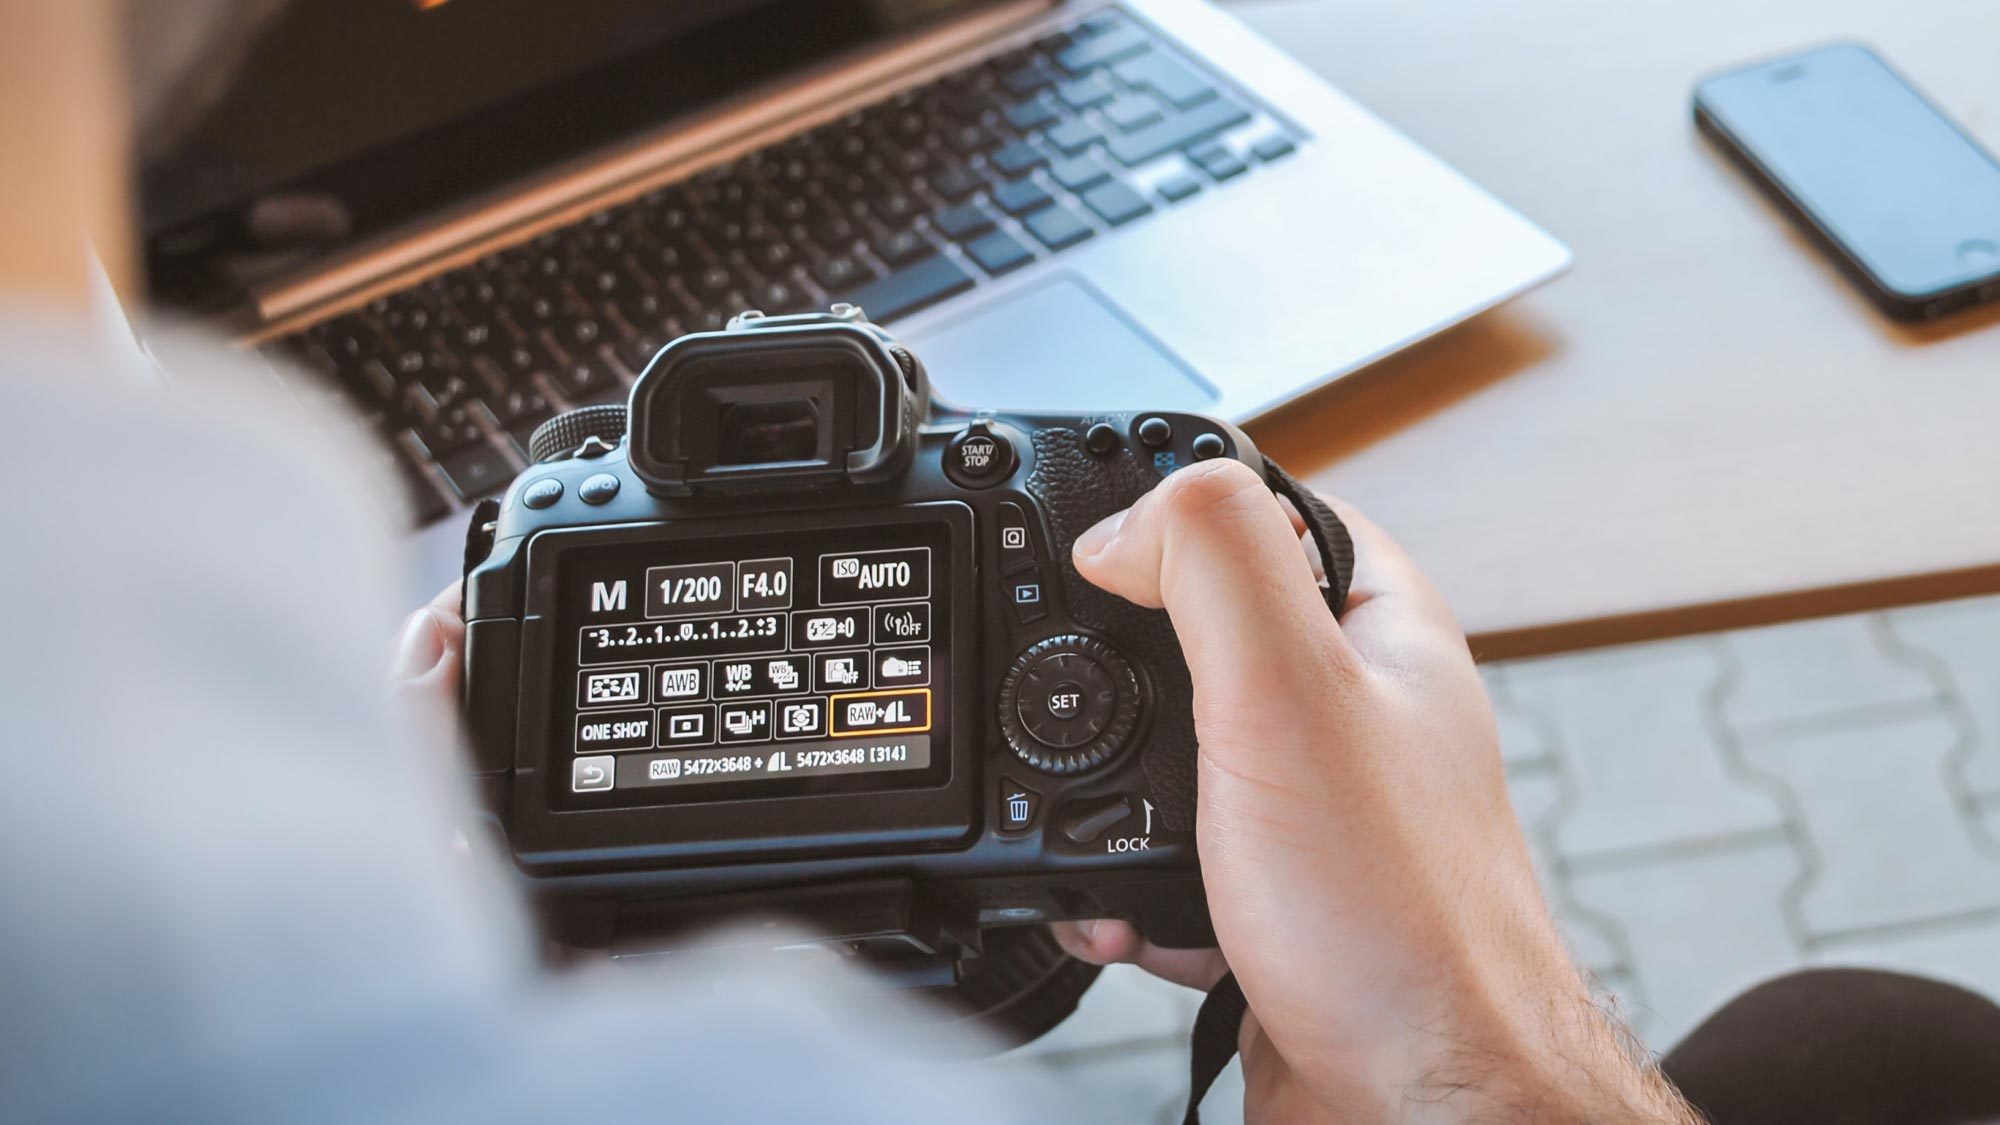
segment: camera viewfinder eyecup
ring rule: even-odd
[[[638,379],[631,394],[629,456],[632,470],[655,495],[678,497],[809,490],[848,485],[864,486],[894,479],[909,465],[929,403],[929,385],[919,362],[853,306],[836,305],[830,313],[769,317],[750,311],[733,318],[724,330],[681,337],[659,352]]]

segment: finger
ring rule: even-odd
[[[1218,949],[1170,949],[1154,945],[1144,939],[1130,923],[1117,920],[1091,920],[1053,923],[1050,931],[1066,952],[1080,960],[1099,965],[1131,963],[1152,975],[1186,987],[1207,991],[1228,971],[1228,965]]]
[[[1348,503],[1328,500],[1347,527],[1355,547],[1354,573],[1341,618],[1342,631],[1353,648],[1372,665],[1394,664],[1432,645],[1464,647],[1463,632],[1445,599],[1414,559],[1374,521]]]
[[[407,620],[399,637],[391,664],[392,678],[399,688],[437,688],[455,690],[465,628],[459,612],[461,584],[454,582]]]
[[[1247,465],[1217,459],[1172,474],[1123,514],[1093,529],[1077,541],[1074,560],[1084,579],[1139,605],[1166,608],[1193,676],[1196,724],[1211,731],[1227,730],[1230,736],[1202,747],[1252,757],[1293,708],[1270,707],[1271,700],[1307,700],[1338,693],[1359,666],[1329,613],[1298,540],[1298,535],[1269,487]]]

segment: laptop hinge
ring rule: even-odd
[[[602,207],[637,196],[849,112],[903,86],[918,84],[964,65],[974,46],[1004,49],[1003,38],[1028,30],[1022,25],[1057,6],[1053,0],[1020,0],[962,17],[936,29],[794,81],[692,119],[682,119],[619,146],[456,209],[439,218],[368,242],[296,276],[253,290],[252,302],[260,322],[257,338],[278,335],[331,312],[407,286],[430,275],[577,220]]]

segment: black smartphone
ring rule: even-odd
[[[1869,48],[1844,42],[1752,65],[1704,80],[1694,90],[1696,124],[1796,218],[1885,312],[1902,319],[1929,319],[2000,295],[2000,163]]]

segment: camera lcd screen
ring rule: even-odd
[[[940,784],[949,774],[950,641],[949,528],[927,522],[775,535],[735,536],[572,550],[559,566],[555,636],[558,649],[550,759],[551,805],[558,808],[623,807],[815,793],[902,789]]]

